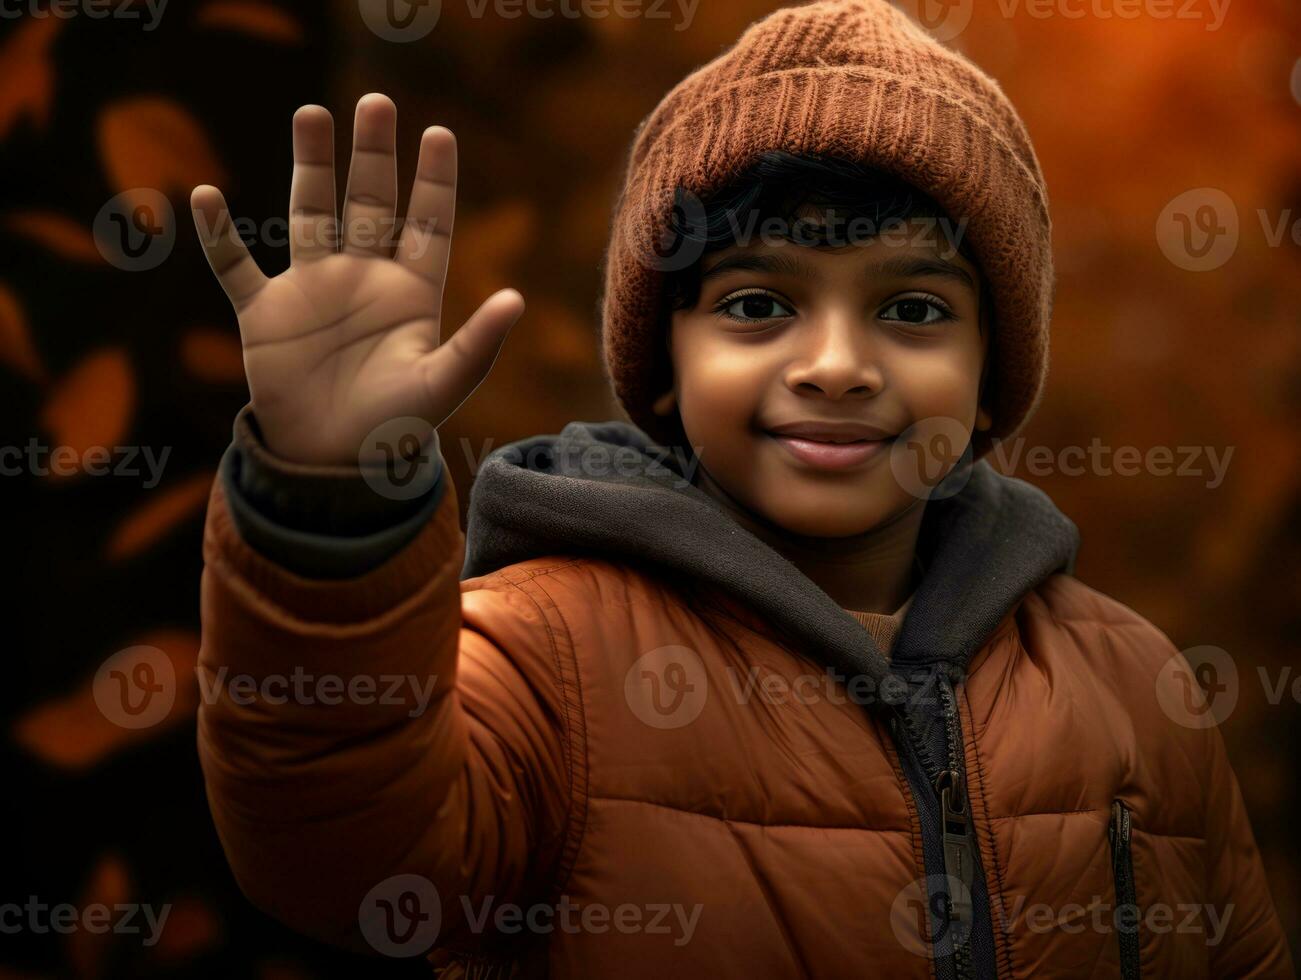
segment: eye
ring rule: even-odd
[[[730,319],[745,323],[749,323],[794,315],[771,294],[764,292],[752,292],[741,294],[733,294],[725,298],[715,306],[714,311]]]
[[[954,314],[942,300],[932,295],[908,297],[898,300],[886,308],[881,315],[882,319],[893,320],[913,325],[925,325],[955,319]],[[891,311],[896,311],[895,315],[889,315]]]

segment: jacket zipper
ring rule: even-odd
[[[941,947],[933,950],[938,980],[996,977],[992,952],[979,963],[974,962],[971,940],[975,919],[972,895],[979,870],[962,753],[961,725],[956,698],[946,678],[933,674],[945,729],[945,760],[937,762],[907,705],[896,706],[890,725],[898,747],[911,750],[899,752],[900,761],[915,798],[927,792],[937,814],[940,846],[938,855],[923,847],[926,868],[927,906],[945,919],[940,933]]]
[[[1136,980],[1140,977],[1138,924],[1140,920],[1133,869],[1131,845],[1131,813],[1124,803],[1117,799],[1112,802],[1109,831],[1116,906],[1113,917],[1119,941],[1121,975],[1124,980]]]

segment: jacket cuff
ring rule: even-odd
[[[445,491],[431,518],[408,545],[374,569],[350,578],[328,579],[310,573],[298,574],[255,549],[237,528],[223,478],[213,480],[204,534],[205,588],[233,595],[252,619],[244,624],[260,636],[271,628],[322,631],[319,635],[332,635],[336,628],[360,636],[359,629],[379,629],[401,608],[458,578],[464,555],[456,491],[452,480],[445,480]],[[217,601],[205,591],[205,602]]]
[[[387,481],[382,467],[364,470],[361,466],[321,466],[296,463],[275,455],[267,448],[251,406],[246,404],[235,417],[232,443],[222,458],[219,473],[233,524],[241,536],[256,552],[305,578],[338,579],[354,578],[378,567],[410,543],[431,519],[446,491],[447,479],[437,435],[425,462],[409,482],[398,489]]]

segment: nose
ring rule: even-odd
[[[868,331],[852,314],[837,313],[812,321],[796,340],[799,345],[798,356],[792,359],[786,370],[785,382],[792,391],[803,395],[820,394],[833,400],[871,397],[880,391],[884,382],[881,366]]]

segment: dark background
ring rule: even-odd
[[[0,401],[7,445],[171,447],[160,484],[147,490],[138,476],[0,476],[7,586],[0,710],[3,834],[0,901],[172,904],[161,942],[148,949],[130,935],[0,935],[0,978],[146,976],[320,977],[426,975],[424,964],[359,960],[296,937],[249,906],[232,881],[208,814],[195,749],[193,682],[182,685],[167,721],[137,732],[115,726],[95,706],[95,669],[115,652],[140,643],[160,647],[188,681],[198,652],[202,522],[210,486],[236,411],[247,401],[235,317],[202,256],[188,210],[189,189],[204,182],[222,187],[236,216],[284,218],[291,174],[290,114],[302,103],[322,103],[335,114],[342,194],[356,98],[377,89],[398,102],[400,187],[409,187],[420,130],[438,122],[458,133],[461,177],[446,321],[459,324],[495,288],[517,286],[529,304],[489,379],[444,429],[445,454],[465,503],[473,460],[492,446],[579,420],[616,417],[596,356],[598,272],[625,149],[635,125],[674,83],[778,4],[701,0],[686,30],[677,19],[474,17],[466,0],[445,0],[437,28],[416,44],[386,43],[367,29],[355,1],[172,0],[153,31],[128,19],[21,15],[0,20]],[[1226,481],[1213,490],[1197,477],[1012,473],[1043,487],[1083,532],[1078,577],[1142,612],[1183,648],[1213,644],[1232,656],[1241,686],[1237,707],[1222,724],[1292,947],[1301,950],[1295,737],[1301,709],[1290,693],[1271,705],[1258,672],[1300,671],[1298,408],[1301,404],[1301,250],[1290,233],[1274,244],[1262,224],[1301,222],[1301,8],[1289,0],[1235,0],[1216,30],[1206,2],[1200,19],[1105,16],[1109,5],[1070,4],[1086,16],[1040,18],[983,0],[954,44],[1000,81],[1026,120],[1048,179],[1059,280],[1049,388],[1025,446],[1234,446]],[[1194,272],[1162,251],[1159,217],[1170,201],[1198,187],[1222,190],[1241,218],[1239,246],[1217,270]],[[171,201],[173,247],[155,267],[125,272],[106,261],[94,220],[118,193],[150,187]],[[284,270],[289,250],[256,242],[252,251],[268,275]]]

